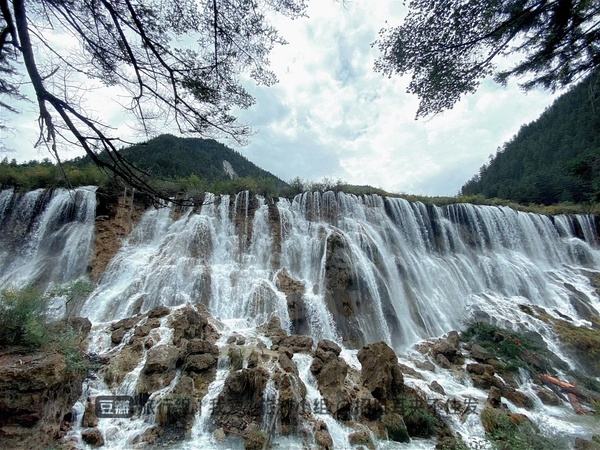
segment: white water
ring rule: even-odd
[[[0,288],[12,287],[21,288],[31,285],[35,285],[43,289],[51,283],[62,284],[76,279],[86,274],[93,246],[96,202],[95,186],[78,188],[70,191],[65,189],[46,190],[40,189],[23,194],[16,193],[11,190],[0,191]]]
[[[398,350],[406,349],[418,341],[459,328],[470,315],[485,313],[494,317],[499,308],[513,311],[516,303],[530,303],[559,311],[575,319],[580,317],[570,301],[571,293],[565,283],[580,291],[597,310],[600,303],[582,269],[597,272],[600,268],[600,254],[593,220],[586,216],[557,216],[554,222],[547,216],[518,212],[508,208],[464,204],[436,207],[373,195],[364,197],[329,192],[301,194],[292,201],[282,199],[269,207],[261,197],[253,199],[244,193],[234,196],[209,197],[199,212],[188,210],[175,221],[168,208],[148,211],[121,250],[109,265],[98,287],[83,308],[82,314],[96,321],[112,320],[148,310],[159,304],[171,306],[202,301],[218,319],[244,319],[250,324],[260,324],[271,314],[276,314],[289,326],[285,297],[275,286],[274,277],[277,270],[284,268],[307,287],[304,297],[311,334],[315,337],[343,341],[345,337],[328,308],[326,282],[327,243],[333,234],[341,236],[346,256],[362,305],[355,313],[363,342],[385,340]],[[275,266],[274,226],[280,227],[280,264]],[[280,218],[279,225],[268,221],[269,208],[276,208]],[[575,221],[582,231],[585,241],[575,237]]]
[[[526,327],[539,331],[554,351],[561,352],[546,326],[521,312],[517,304],[530,303],[561,312],[578,322],[583,320],[572,303],[573,289],[599,312],[600,302],[586,274],[600,272],[599,236],[593,218],[583,215],[550,217],[503,208],[461,204],[437,207],[391,198],[328,193],[307,193],[271,204],[246,192],[233,196],[208,196],[200,210],[190,208],[178,217],[168,208],[147,211],[107,268],[95,291],[78,312],[96,324],[98,343],[108,340],[103,323],[147,311],[160,304],[173,307],[189,303],[205,303],[213,316],[232,327],[254,330],[271,315],[280,316],[284,328],[292,332],[285,295],[276,288],[275,277],[282,268],[304,284],[310,334],[316,339],[328,338],[344,344],[347,338],[340,318],[330,313],[327,284],[328,244],[334,238],[343,244],[343,253],[359,304],[355,310],[356,326],[364,343],[383,339],[399,351],[405,351],[418,342],[461,327],[468,318],[485,316],[507,327]],[[74,197],[59,189],[51,195],[38,191],[16,196],[10,191],[0,192],[0,226],[7,243],[0,253],[0,285],[63,282],[85,274],[93,241],[94,195],[82,187]],[[152,422],[151,417],[102,425],[110,448],[129,442]],[[210,434],[208,408],[203,407],[193,426],[191,448],[219,447]],[[481,396],[485,394],[443,372],[434,374],[450,394]],[[310,357],[294,356],[311,399],[319,396],[308,369]],[[324,419],[337,446],[347,445],[348,429],[327,415]],[[229,368],[221,362],[215,380],[209,387],[205,407],[220,393]],[[479,439],[482,435],[480,424],[468,422],[453,424],[466,438]],[[537,423],[572,420],[541,407],[536,410]],[[135,384],[145,358],[126,378],[119,391],[126,392]],[[107,393],[106,385],[86,387],[86,392]],[[356,356],[346,349],[342,354],[353,364]],[[424,441],[414,444],[429,448],[432,442]]]

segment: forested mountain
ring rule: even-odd
[[[482,194],[490,198],[495,197],[508,199],[523,203],[539,203],[548,204],[563,201],[583,202],[588,201],[600,201],[600,72],[596,72],[559,98],[535,121],[522,127],[514,138],[501,147],[489,163],[484,165],[476,175],[464,185],[461,192],[463,195]]]
[[[274,193],[287,188],[287,184],[272,174],[255,165],[239,153],[212,139],[180,138],[170,135],[162,135],[145,143],[138,144],[120,150],[121,155],[137,167],[150,175],[150,184],[168,193],[183,191],[208,191],[216,193],[229,193],[248,189],[255,192]],[[23,190],[47,187],[94,185],[103,185],[111,182],[111,177],[100,169],[86,156],[64,162],[63,167],[67,180],[60,168],[48,160],[19,163],[5,159],[0,162],[0,186],[13,186]],[[100,158],[108,158],[106,154],[101,154]]]
[[[211,182],[240,177],[248,177],[268,179],[272,179],[278,184],[286,184],[272,174],[260,168],[236,151],[212,139],[190,138],[182,138],[164,134],[148,141],[120,150],[121,155],[137,167],[147,172],[153,177],[171,179],[184,178],[194,175],[207,182]],[[85,164],[91,162],[86,156],[76,161],[80,164]]]

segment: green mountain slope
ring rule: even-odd
[[[182,138],[164,134],[141,144],[137,144],[121,150],[121,154],[130,162],[154,177],[165,179],[175,179],[188,177],[194,175],[207,182],[212,182],[240,177],[270,179],[278,185],[286,185],[283,181],[252,163],[238,152],[212,139],[190,138]],[[78,162],[82,164],[89,163],[88,158],[81,158]]]
[[[556,100],[536,121],[522,127],[515,137],[501,148],[488,164],[484,165],[476,175],[463,186],[461,193],[465,195],[480,194],[490,198],[497,197],[524,203],[530,202],[548,204],[564,201],[580,202],[591,201],[600,201],[600,73],[595,73]]]

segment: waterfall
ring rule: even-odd
[[[291,200],[281,198],[273,204],[263,198],[243,192],[234,197],[207,195],[200,211],[190,208],[176,218],[169,207],[147,211],[108,267],[97,288],[83,307],[82,314],[97,322],[127,317],[161,304],[171,306],[201,301],[218,319],[243,319],[249,325],[263,323],[270,314],[277,314],[287,328],[289,324],[285,293],[278,291],[275,280],[277,271],[283,268],[306,288],[303,295],[310,332],[314,337],[357,343],[384,340],[400,351],[425,338],[436,336],[460,327],[474,313],[494,316],[498,309],[510,309],[519,303],[530,303],[554,309],[575,318],[580,317],[572,298],[574,290],[587,297],[590,305],[599,310],[600,303],[585,273],[600,269],[597,229],[592,216],[546,216],[499,207],[456,204],[440,207],[375,195],[359,196],[341,193],[304,193]],[[340,316],[337,292],[345,291],[353,312],[347,323]],[[272,210],[276,210],[278,221],[273,220]]]
[[[62,189],[46,190],[40,189],[22,194],[11,190],[0,191],[0,288],[8,287],[21,288],[32,285],[43,288],[52,283],[61,284],[78,278],[86,274],[93,246],[96,203],[96,187],[83,187],[72,190]]]
[[[268,341],[260,325],[277,315],[285,332],[298,333],[298,322],[316,340],[328,338],[342,345],[342,356],[356,369],[356,349],[366,343],[383,340],[402,353],[418,342],[463,327],[467,320],[485,318],[506,326],[519,326],[537,330],[556,354],[561,353],[546,324],[523,313],[516,305],[533,304],[572,318],[575,323],[584,323],[586,308],[600,311],[600,299],[589,277],[600,273],[600,240],[595,217],[583,214],[550,216],[521,212],[505,207],[454,204],[441,207],[376,195],[358,196],[342,193],[303,193],[292,199],[269,199],[244,191],[234,196],[206,194],[202,206],[184,209],[168,206],[146,210],[109,263],[94,290],[75,313],[94,322],[89,351],[106,357],[119,352],[124,343],[111,348],[111,323],[165,305],[172,309],[187,304],[202,304],[219,324],[219,364],[195,419],[189,448],[219,448],[210,429],[210,403],[219,396],[230,370],[225,353],[228,338],[240,332],[255,347]],[[37,190],[23,194],[8,190],[0,191],[0,287],[61,284],[86,275],[94,241],[95,187],[72,190]],[[103,422],[101,431],[109,446],[129,445],[155,422],[155,417],[140,415],[134,419]],[[78,418],[88,395],[133,393],[148,355],[144,349],[140,360],[116,388],[110,389],[100,378],[86,381],[84,395],[77,404]],[[322,398],[310,369],[311,356],[298,354],[293,357],[311,402]],[[336,446],[346,446],[351,429],[325,414],[322,418]],[[453,427],[479,439],[484,435],[480,425],[456,423]],[[448,375],[445,385],[458,396],[473,391]],[[160,343],[172,342],[170,323],[163,317],[158,330]],[[174,388],[180,374],[154,395],[157,400]],[[427,392],[427,383],[411,382]],[[277,419],[267,415],[264,420],[275,425]],[[275,384],[270,378],[268,386],[275,396]],[[540,420],[548,415],[539,407]]]

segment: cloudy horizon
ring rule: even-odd
[[[454,195],[499,146],[511,138],[521,126],[536,119],[558,95],[542,90],[522,92],[515,82],[502,87],[486,79],[475,94],[463,98],[453,109],[431,118],[414,121],[418,103],[416,96],[406,93],[407,78],[387,78],[372,69],[379,51],[371,45],[382,27],[400,24],[404,11],[402,2],[309,2],[308,18],[293,20],[277,17],[272,20],[289,44],[273,50],[270,64],[280,81],[272,87],[257,86],[249,80],[245,81],[246,88],[256,97],[256,105],[237,113],[241,122],[250,126],[253,132],[247,145],[241,146],[222,140],[259,166],[288,181],[297,176],[314,181],[326,177],[354,184],[376,186],[392,192],[432,195]],[[32,102],[21,107],[21,115],[5,115],[10,131],[6,131],[6,145],[14,150],[5,156],[23,161],[48,157],[47,150],[33,148],[38,133],[35,106]],[[99,88],[90,92],[89,106],[112,124],[116,123],[120,134],[131,140],[144,140],[132,122],[123,121],[118,92],[113,88]],[[65,159],[82,154],[80,150],[61,155]]]

